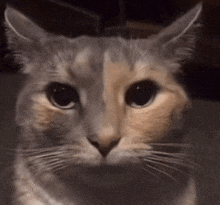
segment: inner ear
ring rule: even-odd
[[[154,48],[156,48],[158,53],[160,57],[164,57],[164,59],[168,60],[174,64],[172,65],[174,65],[178,67],[182,64],[181,63],[186,61],[192,58],[195,48],[198,35],[198,31],[200,26],[199,18],[200,19],[202,8],[202,4],[200,3],[172,24],[163,30],[157,36],[153,37],[153,42]]]
[[[9,6],[7,6],[4,14],[6,23],[10,29],[14,31],[17,36],[27,41],[38,41],[44,39],[42,38],[46,38],[46,32],[38,26],[31,20],[27,17],[17,10]]]
[[[194,35],[194,29],[196,29],[198,27],[199,23],[198,24],[201,14],[202,8],[202,4],[200,3],[193,8],[184,15],[178,19],[173,23],[162,31],[157,37],[161,44],[169,43],[171,41],[177,41],[183,37],[191,35]]]

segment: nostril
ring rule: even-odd
[[[90,143],[98,149],[99,149],[99,143],[98,142],[93,140],[89,138],[90,139],[88,139]]]
[[[98,141],[90,138],[88,138],[89,141],[93,146],[97,148],[104,158],[105,157],[106,157],[111,150],[119,143],[120,139],[115,140],[110,142],[111,143],[105,144],[99,143]]]

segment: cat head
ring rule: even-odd
[[[201,4],[199,4],[160,33],[147,39],[126,40],[119,37],[99,38],[84,36],[73,39],[49,33],[41,28],[30,19],[18,11],[10,7],[6,8],[5,15],[9,48],[15,53],[16,60],[22,64],[23,72],[29,75],[29,79],[19,97],[17,108],[17,122],[22,128],[22,139],[23,149],[28,148],[43,150],[56,150],[56,154],[63,153],[61,163],[71,162],[73,164],[94,166],[104,164],[115,164],[140,163],[140,158],[153,153],[154,148],[158,149],[164,143],[178,144],[182,142],[182,125],[183,115],[189,104],[187,94],[175,78],[175,74],[181,71],[182,62],[189,60],[195,48],[198,26],[198,22],[202,8]],[[49,166],[50,162],[44,164],[52,170],[56,170],[57,166]],[[36,168],[40,167],[35,161]]]

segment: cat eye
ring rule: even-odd
[[[135,83],[132,85],[130,87],[126,92],[125,95],[125,100],[126,104],[132,107],[137,108],[141,108],[146,106],[150,104],[154,99],[159,88],[158,87],[154,82],[147,80],[143,81],[142,81]]]
[[[58,83],[52,83],[47,87],[46,94],[47,92],[47,96],[51,103],[55,106],[62,109],[71,109],[76,108],[77,105],[79,105],[79,95],[76,89],[73,87],[69,85]]]

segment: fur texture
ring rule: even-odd
[[[188,151],[190,145],[185,143],[186,130],[184,126],[185,113],[190,109],[190,102],[185,91],[175,78],[175,74],[181,72],[181,64],[190,58],[195,47],[198,20],[201,12],[201,5],[198,5],[159,34],[148,39],[142,40],[126,40],[122,38],[98,38],[84,36],[72,39],[62,36],[57,36],[47,33],[18,11],[8,6],[5,12],[9,48],[13,50],[16,60],[23,65],[23,70],[29,77],[19,97],[17,105],[17,124],[21,126],[20,142],[15,163],[15,187],[14,204],[25,205],[108,205],[122,204],[133,205],[141,204],[158,205],[196,205],[196,193],[194,181],[192,174],[195,165],[191,159]]]

